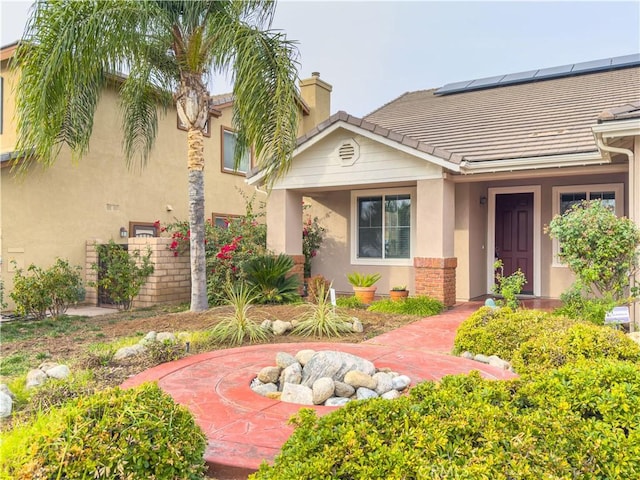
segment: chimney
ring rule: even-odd
[[[309,107],[309,115],[303,115],[302,123],[299,134],[303,135],[320,123],[330,117],[330,105],[332,86],[324,81],[320,79],[320,72],[313,72],[311,78],[301,80],[299,84],[301,96],[303,100]]]

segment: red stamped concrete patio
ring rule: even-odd
[[[122,387],[132,387],[147,381],[155,381],[179,403],[184,405],[192,412],[209,440],[205,455],[210,473],[220,479],[241,479],[256,470],[263,461],[271,462],[294,429],[286,423],[302,406],[269,399],[255,394],[249,387],[250,382],[262,367],[273,365],[278,350],[294,354],[301,349],[338,350],[354,354],[374,362],[377,368],[388,367],[412,378],[412,384],[427,380],[436,380],[446,375],[467,373],[473,370],[479,371],[484,378],[505,379],[515,377],[511,372],[450,355],[456,331],[461,322],[480,306],[483,302],[471,302],[456,307],[438,316],[429,317],[358,344],[312,342],[293,344],[268,344],[222,350],[191,356],[177,361],[160,365],[127,380]],[[332,412],[335,407],[314,406],[320,416]]]

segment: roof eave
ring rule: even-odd
[[[609,160],[605,158],[597,151],[589,152],[546,156],[532,157],[525,157],[501,160],[493,160],[477,161],[473,162],[465,161],[461,163],[460,170],[462,174],[470,174],[493,173],[540,169],[547,168],[556,168],[595,165],[609,163]]]

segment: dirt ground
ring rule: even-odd
[[[91,365],[86,358],[92,344],[109,342],[124,337],[141,337],[150,331],[167,331],[176,333],[209,329],[231,312],[230,307],[217,307],[201,313],[193,313],[188,311],[172,312],[176,307],[159,307],[129,312],[120,312],[94,317],[70,317],[57,325],[56,320],[36,321],[16,320],[2,326],[3,339],[0,348],[2,358],[18,355],[27,356],[30,368],[35,368],[43,359],[73,364],[79,362],[81,367],[92,367],[96,376],[103,386],[117,385],[128,377],[152,366],[148,359],[139,359],[106,365]],[[420,317],[394,315],[371,312],[361,309],[341,309],[341,313],[358,318],[363,323],[364,332],[345,335],[337,338],[315,338],[324,341],[346,342],[357,343],[416,320]],[[260,324],[264,319],[290,321],[301,315],[310,306],[304,305],[253,306],[250,312],[250,317]],[[271,337],[270,343],[290,343],[313,340],[315,337],[285,336]]]

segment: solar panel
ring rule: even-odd
[[[471,91],[496,87],[564,77],[600,71],[617,69],[640,65],[640,53],[623,56],[578,63],[542,69],[483,78],[479,79],[447,84],[435,91],[435,95],[444,95]]]

